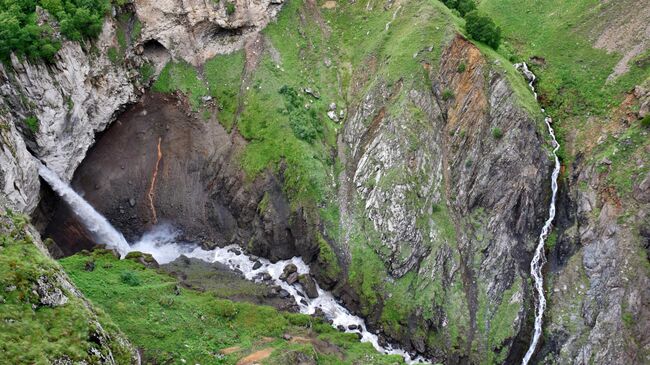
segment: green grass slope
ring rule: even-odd
[[[35,244],[35,240],[24,217],[9,213],[0,215],[0,361],[4,364],[50,364],[59,361],[70,361],[75,363],[100,364],[111,355],[117,364],[131,364],[131,351],[114,323],[101,311],[88,305],[65,286],[62,280],[63,270],[58,263],[42,254]],[[51,282],[50,293],[58,290],[69,299],[62,305],[47,305],[42,303],[38,280]]]
[[[219,299],[215,292],[200,292],[180,287],[177,280],[165,273],[150,269],[132,260],[118,260],[108,251],[94,251],[93,253],[79,254],[63,259],[61,263],[74,282],[87,297],[111,316],[133,343],[143,350],[143,363],[234,364],[244,357],[265,349],[272,349],[271,356],[261,362],[269,364],[283,364],[300,353],[323,364],[396,364],[404,361],[398,356],[386,356],[379,353],[369,343],[361,343],[355,335],[338,332],[327,323],[305,315],[280,312],[270,307]],[[94,271],[85,271],[86,263],[90,261],[94,262]],[[284,334],[289,334],[298,340],[288,341],[283,338]]]

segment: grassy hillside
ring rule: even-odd
[[[499,51],[512,60],[527,60],[537,56],[538,62],[532,64],[532,68],[539,78],[537,86],[543,106],[548,110],[558,125],[561,142],[570,142],[561,152],[566,163],[571,162],[577,151],[587,152],[596,143],[585,136],[593,137],[591,131],[602,128],[604,123],[609,123],[614,109],[618,108],[628,92],[635,86],[650,78],[650,52],[646,49],[628,62],[629,71],[617,76],[614,71],[627,49],[633,47],[633,43],[620,45],[620,51],[610,51],[596,47],[596,40],[606,29],[615,26],[616,14],[624,14],[631,22],[636,16],[639,4],[627,1],[603,3],[597,0],[583,0],[568,2],[560,0],[545,1],[485,0],[480,2],[479,9],[493,17],[503,30],[505,41]],[[609,145],[602,148],[608,150]]]
[[[110,315],[135,345],[143,349],[143,362],[148,363],[233,364],[250,355],[270,355],[260,360],[266,364],[286,364],[298,356],[317,360],[319,364],[392,364],[403,363],[400,356],[385,356],[378,353],[369,343],[360,343],[356,335],[339,332],[323,321],[304,315],[281,312],[269,307],[220,299],[211,291],[201,292],[182,288],[176,279],[165,273],[146,268],[132,260],[118,260],[108,251],[95,251],[91,254],[80,254],[61,260],[62,264],[74,282],[88,298]],[[86,271],[86,262],[94,262],[94,271]],[[284,334],[292,335],[292,340],[283,339]]]
[[[25,217],[8,213],[0,215],[0,357],[3,363],[12,364],[49,364],[58,361],[70,361],[97,364],[103,363],[103,359],[112,356],[118,364],[131,364],[131,351],[116,326],[102,311],[88,305],[65,285],[62,268],[57,262],[44,256],[35,245],[35,239],[28,228],[28,223]],[[57,294],[63,295],[66,299],[57,301]]]

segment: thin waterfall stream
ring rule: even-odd
[[[555,163],[551,178],[551,184],[552,194],[548,217],[540,233],[539,238],[531,264],[531,274],[533,278],[535,289],[537,293],[537,301],[535,304],[535,316],[533,337],[526,353],[522,361],[522,365],[527,365],[535,351],[539,341],[542,331],[543,317],[546,306],[546,299],[544,295],[542,268],[546,261],[544,248],[546,240],[551,231],[552,223],[555,217],[556,211],[556,199],[558,187],[558,178],[560,171],[560,162],[557,155],[560,145],[557,141],[554,130],[551,125],[553,120],[547,115],[545,118],[545,122],[552,141],[554,162]],[[514,65],[517,70],[521,71],[529,82],[529,86],[532,90],[536,101],[539,99],[535,89],[534,84],[536,77],[534,73],[530,71],[526,63],[522,62]],[[542,113],[546,113],[542,107]]]
[[[350,333],[359,333],[361,342],[370,342],[376,350],[383,353],[401,355],[408,364],[428,363],[429,361],[419,356],[413,356],[403,349],[390,344],[382,345],[377,335],[369,331],[363,319],[353,314],[337,301],[331,293],[324,290],[316,283],[318,297],[309,299],[300,283],[289,284],[280,278],[285,267],[289,264],[296,265],[298,275],[309,274],[310,268],[299,256],[273,263],[263,258],[253,258],[245,253],[239,246],[235,245],[205,250],[193,242],[180,242],[181,231],[168,224],[158,224],[145,234],[136,243],[129,244],[122,234],[118,231],[80,195],[58,177],[55,173],[42,164],[38,173],[70,207],[79,220],[93,235],[95,240],[104,244],[108,247],[117,250],[123,259],[129,252],[137,251],[151,254],[159,264],[170,263],[182,255],[212,263],[217,262],[226,265],[231,269],[240,271],[247,280],[262,282],[262,276],[270,276],[272,282],[287,292],[296,301],[301,313],[310,315],[315,313],[318,309],[323,312],[334,328],[338,328]]]

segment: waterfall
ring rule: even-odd
[[[381,353],[401,355],[408,364],[424,363],[425,359],[413,356],[406,351],[390,344],[382,346],[377,335],[368,330],[364,321],[361,317],[351,314],[344,306],[337,302],[333,295],[316,285],[318,296],[312,299],[308,297],[300,284],[291,285],[280,278],[285,266],[291,263],[297,267],[299,274],[309,274],[310,268],[299,256],[273,263],[263,258],[253,258],[245,254],[241,248],[235,245],[205,250],[195,243],[179,241],[180,231],[169,225],[163,224],[156,225],[136,242],[130,245],[121,233],[116,230],[108,221],[66,183],[47,167],[40,165],[39,174],[66,202],[80,221],[93,235],[95,240],[117,250],[123,258],[128,252],[137,251],[150,254],[161,264],[169,263],[182,255],[212,263],[217,262],[224,264],[234,270],[239,270],[247,280],[260,281],[260,275],[267,273],[273,283],[288,292],[300,309],[301,313],[311,315],[319,308],[331,322],[334,327],[342,328],[345,332],[358,333],[362,342],[370,342]]]
[[[536,249],[531,264],[531,274],[533,278],[538,300],[535,304],[535,317],[533,338],[527,351],[522,361],[522,365],[527,365],[535,351],[542,332],[542,326],[543,316],[546,306],[546,299],[544,294],[542,268],[546,261],[544,249],[545,242],[551,230],[552,223],[555,217],[556,211],[556,199],[558,187],[558,178],[560,171],[560,164],[557,152],[560,147],[551,124],[552,120],[549,116],[545,116],[545,123],[552,141],[554,162],[555,164],[551,179],[551,184],[552,194],[548,217],[541,231]],[[522,72],[529,82],[529,86],[532,90],[537,101],[538,96],[535,90],[534,83],[537,77],[528,68],[527,63],[523,62],[514,65],[516,69]],[[541,112],[545,113],[543,107]]]
[[[65,202],[69,205],[74,214],[91,234],[96,242],[104,244],[108,247],[116,249],[123,258],[130,251],[131,250],[124,236],[111,225],[106,218],[99,213],[66,183],[61,180],[55,173],[42,164],[39,169],[39,174]]]

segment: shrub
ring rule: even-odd
[[[442,99],[445,101],[452,99],[454,96],[454,95],[453,91],[449,89],[445,89],[442,93]]]
[[[134,272],[130,271],[124,271],[120,274],[120,278],[121,282],[130,286],[137,286],[141,285],[140,279],[138,277]]]
[[[304,105],[307,104],[307,100],[294,89],[285,85],[278,91],[285,98],[285,108],[282,112],[288,116],[290,125],[296,137],[310,143],[322,135],[323,129],[322,125],[314,108],[306,109]]]
[[[24,120],[25,125],[34,133],[38,132],[39,128],[39,122],[38,118],[34,116],[30,116]]]
[[[466,23],[465,26],[466,30],[472,39],[486,44],[496,50],[499,46],[501,39],[501,30],[496,25],[490,17],[479,14],[477,11],[472,11],[465,16]]]
[[[457,11],[462,16],[476,9],[476,5],[473,0],[443,0],[443,3],[449,8]]]
[[[462,62],[458,65],[457,70],[458,73],[462,73],[465,72],[466,68],[466,65],[464,61],[460,61]]]
[[[497,127],[493,127],[491,131],[492,135],[495,139],[500,139],[503,137],[503,133],[501,129]]]
[[[640,123],[642,127],[646,128],[650,128],[650,114],[648,114],[642,119],[641,119]]]
[[[227,15],[231,15],[235,13],[235,4],[232,2],[227,2],[226,5],[226,13]]]
[[[11,53],[15,52],[18,56],[26,56],[31,59],[42,59],[51,61],[61,46],[60,41],[54,37],[54,30],[46,22],[40,25],[36,10],[37,5],[44,9],[59,22],[61,34],[66,38],[74,41],[78,41],[84,38],[94,38],[101,32],[104,16],[110,8],[109,0],[24,0],[22,1],[0,1],[0,60],[7,61]]]

